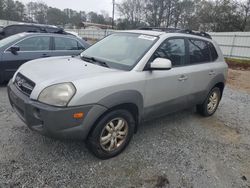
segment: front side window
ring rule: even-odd
[[[188,39],[189,50],[190,60],[190,64],[196,64],[210,62],[210,51],[208,45],[208,43],[204,41],[196,39]]]
[[[25,39],[17,44],[15,45],[18,46],[20,49],[20,51],[46,51],[50,50],[50,37],[44,36],[37,36],[39,37],[34,37],[26,39]]]
[[[158,39],[158,37],[147,35],[132,33],[116,33],[107,37],[93,45],[84,51],[81,55],[83,57],[94,58],[105,62],[110,68],[114,68],[124,70],[131,70],[145,54],[155,43]]]
[[[180,66],[185,64],[185,59],[186,55],[185,50],[185,41],[186,40],[177,38],[178,39],[168,39],[168,40],[163,42],[161,45],[156,51],[150,61],[152,62],[154,59],[159,58],[163,58],[171,60],[173,67],[176,66]]]
[[[55,37],[55,50],[79,50],[78,43],[76,40],[68,38],[59,37]]]
[[[85,48],[81,43],[77,42],[78,46],[78,50],[85,50]]]
[[[0,48],[4,47],[4,46],[14,42],[17,40],[19,40],[26,35],[20,34],[15,34],[17,35],[13,35],[9,37],[5,38],[1,40],[0,41]]]

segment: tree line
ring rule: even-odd
[[[117,29],[133,29],[146,26],[157,27],[164,27],[183,28],[197,30],[220,32],[227,31],[250,31],[250,0],[122,0],[120,3],[116,4],[116,11],[119,16],[115,23]],[[57,8],[51,7],[42,2],[31,2],[27,4],[23,4],[22,2],[13,0],[0,0],[0,19],[45,24],[73,27],[74,26],[80,27],[79,23],[87,21],[95,23],[112,25],[112,19],[106,11],[103,11],[99,14],[95,12],[76,11],[71,9],[67,9],[61,10]]]
[[[117,6],[120,16],[117,22],[117,27],[121,29],[131,29],[145,26],[158,27],[166,27],[181,28],[197,30],[220,32],[227,31],[250,31],[250,0],[124,0]]]
[[[106,24],[112,24],[112,19],[106,11],[103,11],[99,14],[95,12],[76,11],[71,9],[67,9],[61,10],[57,8],[50,7],[46,4],[42,2],[32,2],[25,4],[19,1],[11,0],[0,0],[0,19],[4,19],[8,20],[33,23],[48,24],[62,26],[68,25],[68,27],[74,27],[72,26],[80,27],[80,23],[87,21],[95,23]]]

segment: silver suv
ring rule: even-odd
[[[183,30],[165,32],[140,30],[117,32],[105,38],[87,49],[78,57],[61,57],[33,60],[20,67],[8,85],[8,91],[10,103],[21,119],[27,124],[29,128],[43,135],[71,139],[81,139],[85,140],[89,149],[99,158],[106,159],[116,156],[123,151],[142,122],[186,108],[197,106],[197,111],[204,116],[210,116],[214,114],[221,99],[227,76],[227,65],[218,46],[208,34]]]

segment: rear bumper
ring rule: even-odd
[[[98,105],[89,105],[73,107],[67,107],[61,108],[48,105],[32,100],[16,88],[11,81],[8,85],[8,94],[10,103],[13,108],[18,115],[22,120],[30,129],[35,131],[43,135],[51,137],[69,139],[80,139],[85,140],[88,134],[98,117],[107,110],[105,107]],[[83,119],[77,119],[73,118],[73,114],[77,113],[83,111],[84,115]]]

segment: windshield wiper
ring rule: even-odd
[[[104,67],[105,67],[109,68],[108,64],[105,62],[100,60],[93,57],[81,56],[81,59],[88,62],[96,64],[96,63]]]

